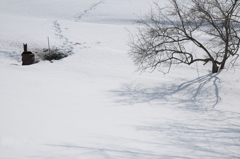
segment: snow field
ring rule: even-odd
[[[126,43],[128,39],[128,33],[126,29],[133,31],[132,20],[148,11],[150,2],[145,0],[91,0],[87,1],[75,0],[50,1],[40,0],[16,2],[12,0],[1,0],[0,5],[0,75],[1,79],[0,88],[0,159],[31,159],[35,158],[48,159],[92,159],[134,159],[138,158],[145,159],[173,159],[177,158],[186,159],[214,158],[224,159],[240,158],[240,131],[239,127],[240,115],[238,91],[240,91],[239,80],[239,65],[233,70],[224,70],[220,73],[213,75],[209,74],[209,65],[204,67],[199,63],[199,79],[195,66],[181,66],[172,70],[171,74],[164,75],[158,72],[148,73],[135,72],[136,68],[127,54],[129,48]],[[32,51],[43,48],[47,48],[47,37],[50,38],[51,47],[60,49],[65,52],[70,51],[70,56],[61,60],[52,62],[43,61],[30,66],[21,66],[22,43],[28,43],[28,49]]]

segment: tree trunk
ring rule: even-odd
[[[221,65],[220,69],[224,69],[225,63],[225,59]]]
[[[224,69],[225,65],[227,59],[224,57],[224,61],[223,59],[220,69]]]
[[[212,73],[217,73],[218,71],[218,67],[216,62],[214,60],[212,63]]]

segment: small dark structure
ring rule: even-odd
[[[28,51],[27,50],[27,44],[23,44],[24,50],[25,51],[21,54],[22,58],[22,65],[29,65],[34,64],[35,58],[34,54],[32,52]]]

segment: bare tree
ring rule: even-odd
[[[146,70],[148,69],[155,70],[156,68],[167,67],[168,72],[174,64],[180,64],[182,63],[190,65],[195,62],[201,61],[205,64],[211,61],[212,65],[212,73],[215,73],[224,68],[227,60],[230,59],[229,64],[234,64],[239,55],[238,54],[240,43],[240,0],[169,0],[170,5],[163,8],[156,3],[154,3],[155,8],[152,8],[151,12],[137,22],[139,24],[138,31],[136,35],[131,34],[129,45],[131,49],[130,51],[130,55],[140,70]]]

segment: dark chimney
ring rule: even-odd
[[[24,50],[24,52],[27,52],[27,44],[23,44]]]

